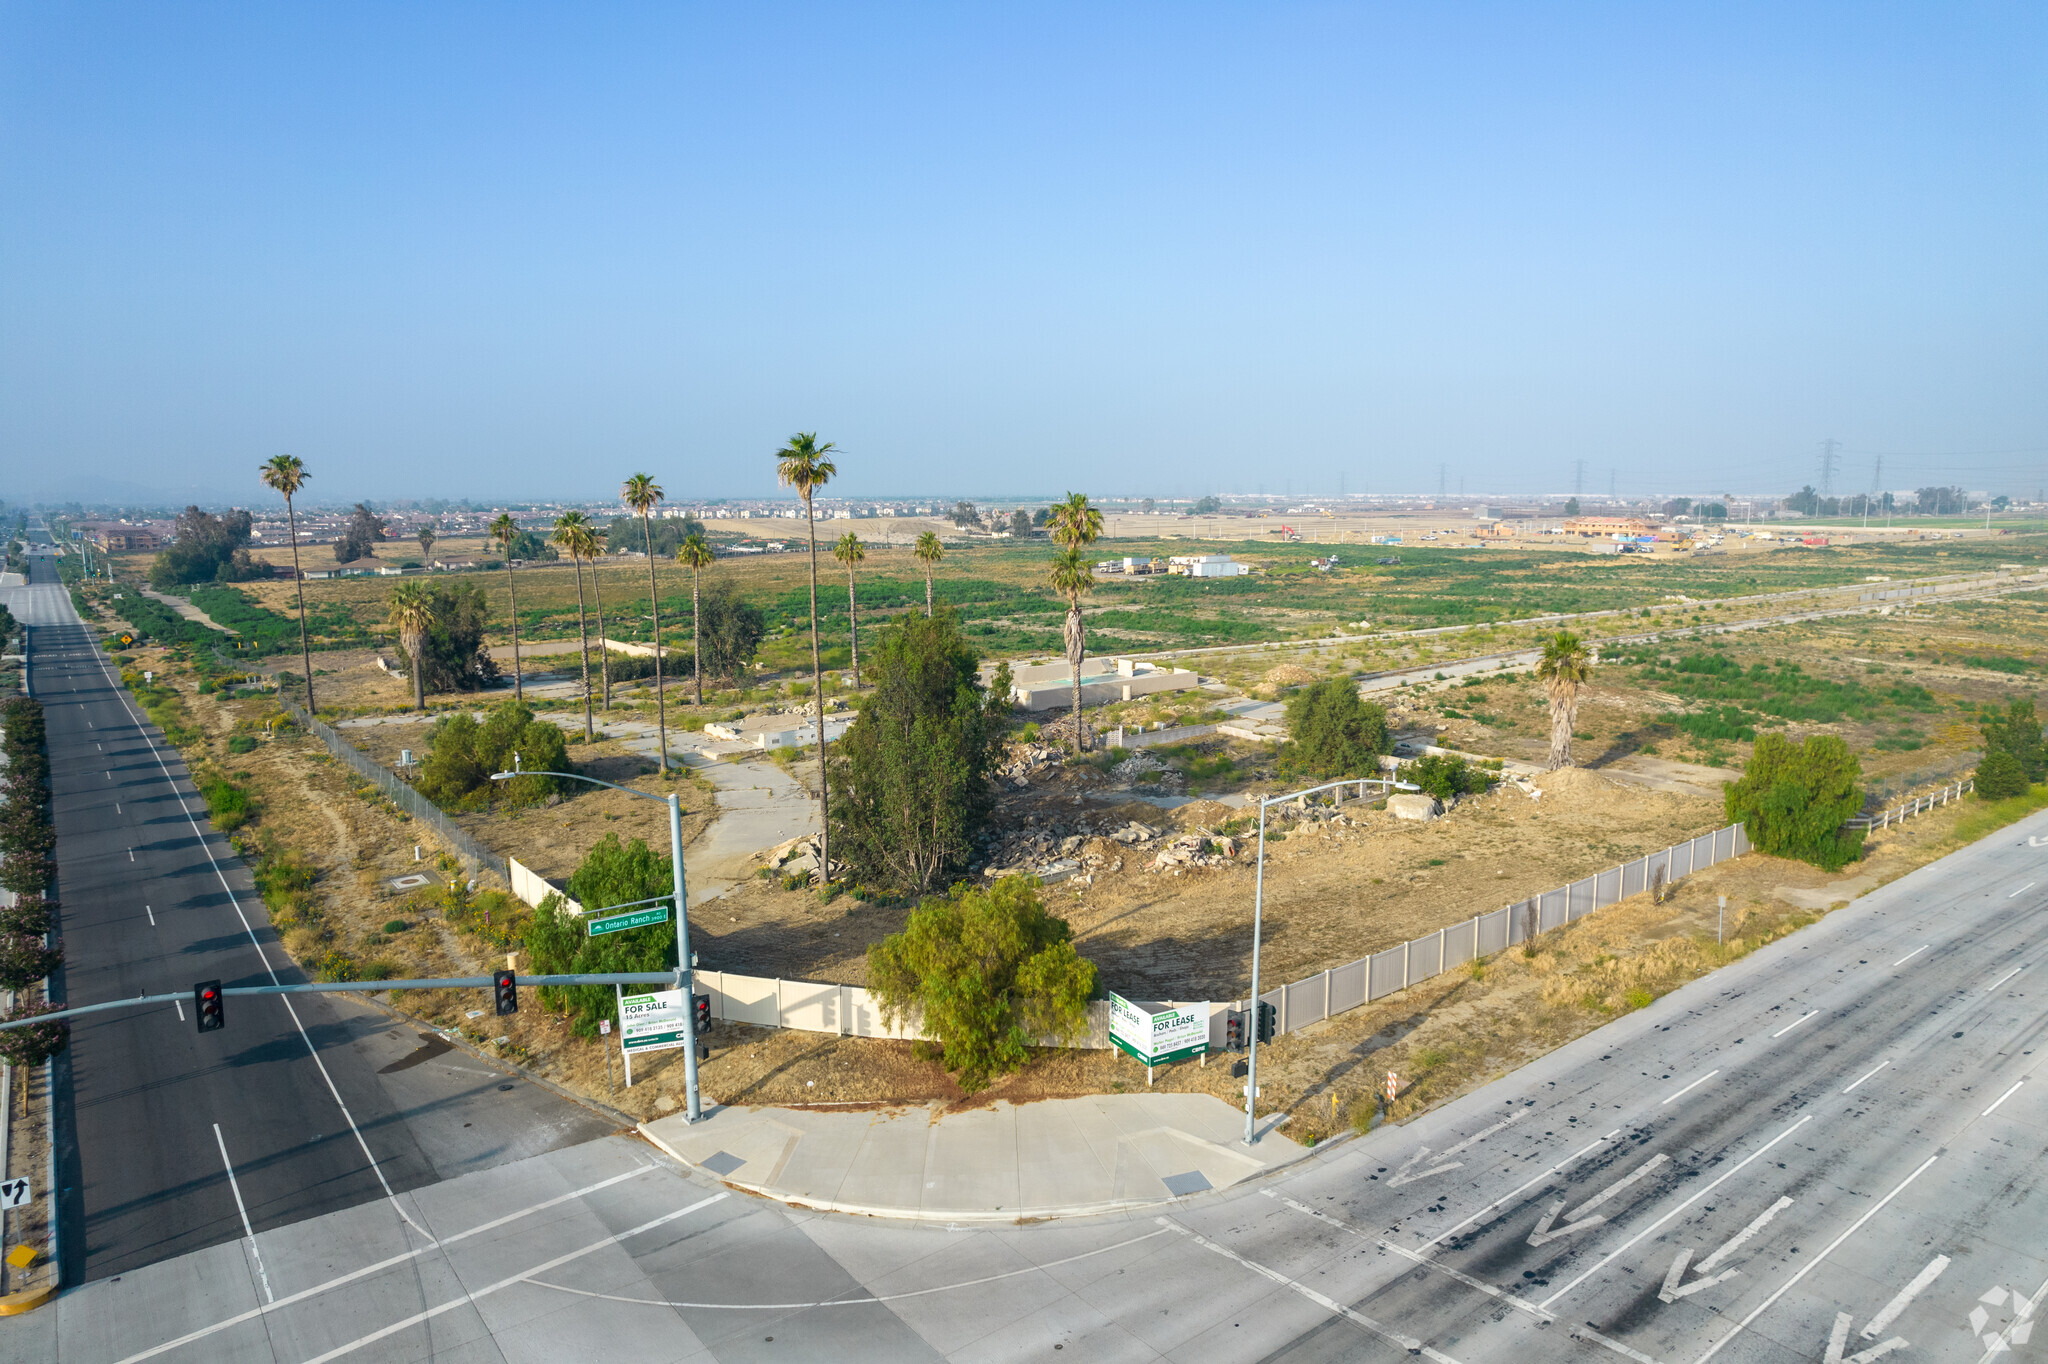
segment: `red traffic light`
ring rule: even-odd
[[[509,1015],[518,1011],[516,974],[510,970],[499,970],[494,975],[495,1008],[498,1015]]]
[[[195,1018],[198,1031],[203,1032],[224,1029],[224,1002],[220,981],[199,982],[194,988]]]

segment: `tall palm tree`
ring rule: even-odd
[[[1048,568],[1048,583],[1054,592],[1066,598],[1068,609],[1064,625],[1064,640],[1072,678],[1072,706],[1075,728],[1075,752],[1084,751],[1086,742],[1082,727],[1080,668],[1085,655],[1085,638],[1080,599],[1093,591],[1095,584],[1092,564],[1079,546],[1071,546],[1057,554]]]
[[[516,594],[516,583],[513,576],[512,550],[521,533],[510,513],[506,512],[499,515],[488,527],[489,537],[500,545],[504,553],[511,604],[512,643],[514,651],[515,691],[516,699],[523,703],[523,679],[520,662]]]
[[[856,566],[865,560],[864,545],[853,532],[849,531],[835,544],[833,556],[846,567],[848,578],[850,636],[852,673],[856,689],[860,686],[860,669],[858,651],[857,614],[854,573]]]
[[[798,432],[776,453],[778,483],[794,488],[805,503],[810,562],[810,618],[814,681],[813,695],[819,759],[820,803],[820,883],[830,882],[829,837],[829,798],[825,751],[825,735],[821,665],[817,616],[817,569],[814,494],[836,474],[836,465],[827,457],[837,448],[831,443],[818,444],[815,433]]]
[[[581,564],[584,549],[590,537],[588,521],[583,512],[571,510],[556,518],[550,539],[557,547],[571,555],[575,570],[578,593],[580,654],[586,715],[586,743],[595,739],[591,712],[591,692],[588,662],[588,644]]]
[[[1593,664],[1591,655],[1580,636],[1567,631],[1560,631],[1545,641],[1543,653],[1536,666],[1536,676],[1546,685],[1551,721],[1550,771],[1572,766],[1571,746],[1580,688],[1590,680]]]
[[[424,582],[412,581],[399,583],[392,592],[390,619],[399,632],[401,645],[408,657],[408,667],[412,677],[416,710],[424,710],[424,674],[423,641],[436,622],[432,598]]]
[[[659,740],[659,769],[665,776],[667,755],[658,588],[651,543],[650,512],[666,495],[647,473],[635,473],[621,486],[624,503],[639,515],[643,523],[643,536],[648,562],[654,646]]]
[[[693,678],[695,689],[695,703],[701,706],[703,702],[703,672],[701,664],[701,640],[700,579],[701,569],[711,565],[715,556],[710,544],[701,532],[693,532],[682,540],[677,552],[677,561],[692,571],[692,606]]]
[[[299,557],[296,536],[294,497],[310,477],[299,458],[288,454],[280,454],[265,462],[259,469],[259,476],[264,484],[282,495],[286,499],[292,547],[302,649],[302,660],[305,671],[307,712],[316,714],[305,611],[302,574],[299,569]]]
[[[438,538],[437,532],[433,524],[429,523],[421,526],[417,533],[417,537],[421,547],[423,560],[427,559],[431,552],[431,548]]]
[[[934,532],[924,531],[915,543],[914,554],[924,568],[927,588],[926,616],[931,617],[933,606],[933,595],[932,574],[934,566],[943,558],[944,552],[942,542]]]
[[[600,571],[596,560],[608,552],[609,547],[605,542],[605,533],[594,524],[586,523],[582,531],[585,547],[585,557],[592,562],[591,584],[593,609],[599,641],[600,685],[600,708],[609,711],[610,705],[609,656],[602,610]]]
[[[1049,509],[1047,532],[1064,549],[1051,570],[1056,590],[1068,597],[1069,609],[1065,625],[1065,640],[1071,671],[1076,752],[1086,750],[1082,713],[1080,669],[1085,657],[1085,639],[1079,602],[1080,596],[1094,588],[1092,568],[1081,551],[1101,535],[1103,524],[1101,512],[1090,505],[1085,494],[1069,492],[1066,498]],[[1075,586],[1085,580],[1086,586]]]

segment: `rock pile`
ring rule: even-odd
[[[1155,855],[1147,870],[1178,875],[1186,869],[1229,866],[1248,850],[1241,839],[1194,833],[1175,838]]]
[[[1032,777],[1064,762],[1061,750],[1040,744],[1018,744],[1012,746],[1005,761],[997,767],[994,776],[998,783],[1017,790],[1028,789]]]
[[[1098,824],[1082,815],[985,839],[982,876],[988,880],[1011,874],[1031,875],[1050,882],[1078,875],[1086,885],[1097,870],[1122,870],[1122,847],[1140,848],[1161,836],[1163,831],[1132,820],[1112,828],[1106,820]]]

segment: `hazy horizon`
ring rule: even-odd
[[[1169,498],[1270,492],[1492,496],[1792,491],[1821,481],[1822,441],[1838,441],[1835,494],[1949,483],[2032,499],[2048,480],[2048,14],[2029,8],[1477,6],[1424,12],[1358,6],[1045,8],[1024,12],[806,7],[183,9],[118,5],[13,9],[1,22],[0,498],[265,505],[255,466],[282,450],[307,461],[310,501],[602,499],[643,468],[679,499],[774,496],[772,450],[799,428],[842,446],[835,495],[937,497],[979,485]]]

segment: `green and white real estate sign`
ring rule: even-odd
[[[1110,1035],[1113,1045],[1148,1066],[1201,1056],[1208,1050],[1209,1010],[1206,1004],[1175,1006],[1137,1004],[1111,992],[1110,997]]]
[[[687,1046],[688,1004],[683,991],[672,990],[645,995],[625,997],[619,1003],[622,1051],[628,1055]]]

